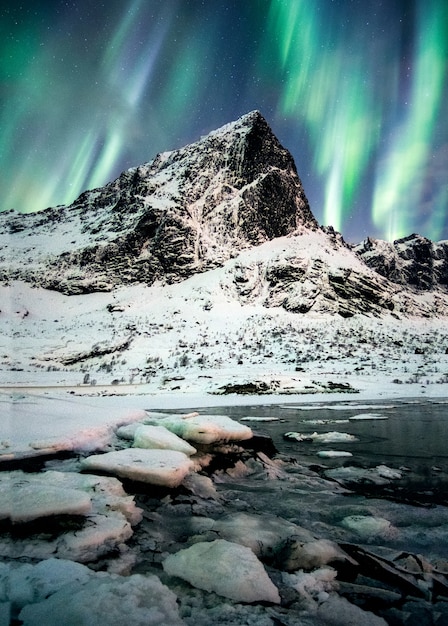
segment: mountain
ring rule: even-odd
[[[388,244],[369,239],[353,249],[331,228],[320,228],[310,209],[292,157],[280,143],[261,114],[254,111],[183,148],[157,155],[153,161],[123,172],[119,178],[101,188],[84,192],[73,204],[26,215],[11,212],[0,214],[0,277],[3,282],[18,280],[70,295],[114,290],[117,286],[135,284],[176,284],[196,274],[205,274],[204,285],[211,281],[210,270],[222,267],[218,289],[240,304],[282,309],[294,313],[338,314],[348,318],[359,313],[380,316],[386,314],[431,316],[448,314],[446,244],[434,244],[422,238]]]
[[[36,214],[22,215],[11,212],[0,216],[0,229],[10,232],[14,253],[3,266],[3,279],[20,279],[70,294],[110,289],[113,285],[136,282],[151,284],[156,280],[173,282],[220,265],[243,249],[293,232],[301,225],[314,229],[319,228],[311,212],[291,155],[279,142],[260,113],[254,111],[181,149],[157,155],[153,161],[126,171],[116,180],[100,188],[85,192],[72,205],[51,208]]]
[[[398,284],[413,288],[419,291],[429,291],[436,289],[448,290],[448,240],[435,243],[417,234],[413,234],[407,237],[396,240],[392,243],[374,239],[368,238],[353,248],[367,265],[386,278]]]

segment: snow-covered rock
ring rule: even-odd
[[[174,415],[156,421],[170,431],[185,440],[203,444],[210,444],[218,442],[240,441],[250,439],[253,435],[252,431],[249,427],[239,423],[226,416],[212,415],[203,415],[179,416]]]
[[[187,581],[194,586],[240,602],[254,602],[261,601],[275,603],[280,603],[280,598],[278,590],[269,577],[262,564],[250,549],[240,545],[219,539],[214,541],[197,543],[188,548],[168,556],[163,563],[164,571],[170,575],[179,577]]]
[[[279,142],[260,113],[254,111],[211,133],[197,142],[175,151],[158,155],[150,162],[126,171],[116,180],[101,188],[85,192],[70,206],[51,209],[27,216],[10,212],[0,215],[0,229],[6,232],[5,245],[11,246],[7,266],[2,268],[4,274],[72,294],[108,290],[114,284],[125,282],[153,282],[157,279],[173,281],[220,264],[242,249],[293,232],[300,223],[317,229],[317,223],[311,213],[291,155]],[[44,248],[41,244],[43,237],[47,242]]]
[[[82,460],[82,468],[87,471],[102,471],[132,480],[170,488],[178,486],[189,472],[194,468],[194,464],[187,455],[182,452],[171,450],[131,448],[109,452],[104,454],[90,456]]]
[[[398,284],[406,285],[421,291],[426,291],[436,288],[442,289],[446,291],[448,283],[448,241],[433,242],[428,239],[417,234],[413,234],[407,237],[390,242],[386,242],[369,237],[353,248],[366,264],[383,276]]]

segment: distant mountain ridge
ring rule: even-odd
[[[391,243],[374,239],[369,237],[354,248],[366,264],[381,275],[396,283],[413,288],[420,291],[428,291],[439,288],[444,290],[448,290],[448,241],[433,242],[426,238],[417,234],[413,234],[407,237],[399,239]]]
[[[448,314],[448,242],[433,243],[417,235],[390,244],[369,238],[357,246],[350,246],[331,228],[320,228],[311,211],[291,154],[280,143],[261,114],[254,111],[181,149],[157,155],[152,161],[124,172],[114,181],[100,188],[84,192],[72,205],[52,208],[34,214],[0,213],[0,279],[4,282],[19,280],[70,295],[112,290],[119,285],[138,283],[176,283],[196,274],[225,266],[221,289],[241,304],[256,302],[266,307],[281,307],[295,313],[330,313],[349,317],[358,313],[431,316]]]

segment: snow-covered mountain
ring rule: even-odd
[[[388,377],[413,382],[420,381],[422,371],[433,383],[444,382],[448,355],[445,333],[448,299],[442,243],[431,247],[433,278],[425,291],[402,270],[401,280],[382,269],[387,259],[396,258],[396,268],[417,267],[418,248],[410,241],[411,261],[404,260],[405,243],[395,247],[370,240],[354,249],[332,228],[320,228],[312,214],[290,153],[282,147],[259,112],[253,112],[182,149],[159,155],[151,162],[128,171],[103,188],[85,192],[73,204],[28,215],[0,213],[0,373],[9,384],[63,384],[128,382],[149,384],[159,392],[173,387],[218,389],[220,384],[257,378],[274,387],[284,378],[286,387],[319,388],[350,372],[358,386],[360,375],[370,371],[377,376],[383,362]],[[369,268],[373,257],[381,260]]]
[[[392,243],[374,239],[368,238],[354,248],[368,266],[392,281],[405,286],[409,286],[420,291],[428,291],[436,289],[448,290],[448,241],[433,242],[428,239],[417,234],[413,234],[408,237],[396,240]]]
[[[421,238],[387,244],[369,239],[353,250],[333,229],[320,229],[311,212],[291,155],[279,142],[260,113],[254,111],[179,150],[157,155],[153,161],[124,172],[118,179],[101,188],[84,192],[71,206],[62,206],[27,215],[11,212],[0,214],[0,274],[3,281],[19,280],[70,295],[112,290],[119,285],[141,283],[146,285],[175,283],[225,265],[225,277],[220,288],[241,304],[256,303],[266,307],[281,307],[295,313],[335,313],[347,318],[356,314],[443,315],[448,311],[446,242],[436,245]],[[424,298],[418,291],[426,288]]]
[[[113,285],[134,282],[152,283],[156,280],[173,282],[222,264],[241,250],[294,232],[300,224],[313,230],[318,227],[309,207],[291,155],[281,146],[261,114],[255,111],[179,150],[157,155],[153,161],[124,172],[118,179],[101,188],[83,193],[72,205],[53,208],[31,215],[19,215],[12,212],[0,216],[2,229],[9,231],[10,254],[3,265],[3,273],[8,272],[9,278],[19,279],[70,294],[110,289]]]

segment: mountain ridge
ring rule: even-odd
[[[418,236],[403,240],[397,246],[369,238],[357,246],[350,245],[330,227],[320,227],[311,211],[292,156],[279,142],[260,112],[253,111],[180,149],[158,154],[152,161],[125,171],[114,181],[102,187],[82,193],[71,205],[51,208],[35,214],[19,215],[13,212],[0,215],[0,279],[4,282],[18,280],[71,295],[112,290],[119,285],[138,283],[149,285],[175,283],[225,265],[231,259],[242,259],[233,264],[223,286],[240,304],[256,301],[267,307],[280,307],[295,313],[330,313],[348,317],[359,313],[380,316],[384,314],[432,316],[448,314],[447,282],[448,248],[443,242],[435,244]],[[275,247],[264,245],[275,240],[284,240],[283,257],[273,254]],[[254,261],[258,254],[257,248],[266,254]],[[424,281],[421,272],[431,270]]]

